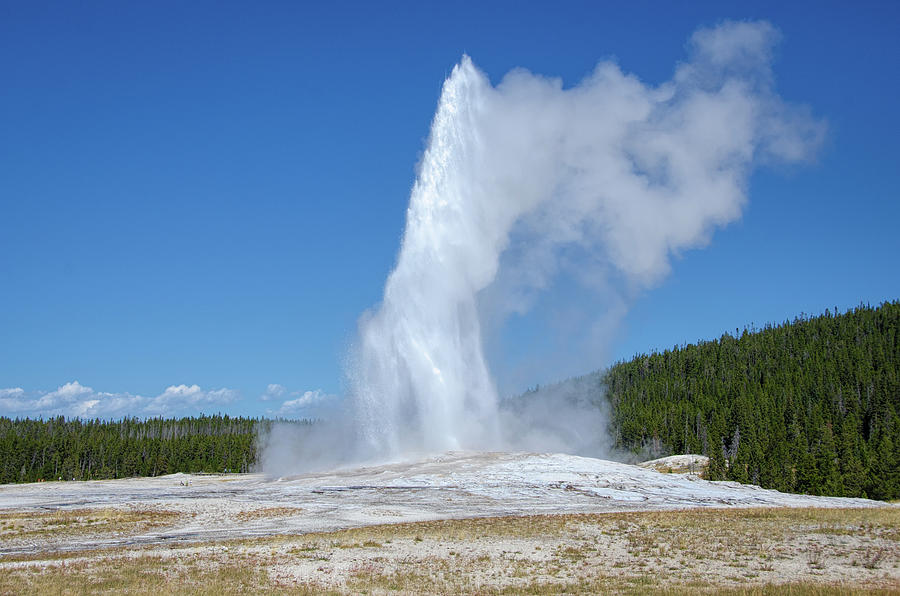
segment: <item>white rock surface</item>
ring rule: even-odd
[[[46,510],[96,507],[155,508],[187,513],[174,525],[140,536],[99,538],[92,546],[214,539],[330,530],[372,524],[483,516],[594,512],[707,507],[870,507],[886,505],[877,501],[787,494],[731,482],[708,482],[689,475],[665,474],[641,467],[596,459],[558,454],[451,452],[438,457],[283,478],[270,478],[262,474],[226,475],[171,475],[162,477],[80,482],[50,482],[16,485],[0,485],[0,510]],[[262,508],[299,508],[297,512],[255,517],[239,515]],[[23,546],[0,545],[0,554],[27,551]]]

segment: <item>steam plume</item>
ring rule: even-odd
[[[465,55],[445,83],[408,208],[405,233],[395,269],[388,278],[382,304],[362,317],[350,376],[352,409],[363,454],[388,457],[402,452],[494,447],[501,443],[496,389],[485,358],[482,335],[484,302],[490,298],[492,317],[527,311],[537,293],[549,285],[563,262],[579,272],[579,281],[589,287],[603,287],[614,278],[637,290],[652,285],[668,273],[671,254],[707,243],[713,230],[740,217],[745,202],[748,174],[761,161],[796,161],[808,158],[824,134],[824,126],[774,94],[770,62],[777,34],[769,24],[740,22],[697,31],[689,42],[689,60],[678,65],[670,82],[649,86],[611,62],[603,62],[577,86],[565,89],[561,81],[514,69],[495,88]]]

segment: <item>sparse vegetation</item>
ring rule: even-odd
[[[700,510],[488,518],[384,525],[297,536],[281,536],[171,547],[163,545],[129,549],[83,551],[76,556],[0,557],[0,593],[293,593],[421,593],[542,594],[573,593],[676,594],[700,592],[734,594],[791,594],[804,595],[889,593],[900,587],[900,507],[872,509],[760,509]]]
[[[205,566],[196,560],[176,562],[167,557],[143,556],[138,558],[115,557],[115,565],[110,565],[108,560],[94,559],[66,561],[61,564],[43,568],[38,574],[33,567],[6,568],[0,578],[0,594],[115,594],[120,593],[143,594],[211,594],[256,593],[273,587],[264,569],[237,561]],[[298,585],[294,593],[303,593]]]
[[[244,522],[256,519],[283,517],[288,517],[301,514],[303,509],[296,507],[269,507],[264,508],[242,511],[236,515],[237,519]]]
[[[44,512],[0,512],[0,544],[16,540],[82,534],[130,534],[169,524],[179,517],[180,513],[154,509],[123,509],[107,507],[65,510],[66,509]]]

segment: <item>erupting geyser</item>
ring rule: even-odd
[[[445,83],[408,208],[406,228],[396,266],[387,281],[382,304],[362,318],[350,373],[352,410],[362,456],[392,456],[402,453],[502,447],[504,439],[498,415],[497,393],[483,350],[481,302],[488,291],[504,305],[496,316],[527,310],[531,294],[548,286],[564,261],[566,271],[579,271],[579,281],[588,286],[616,283],[633,291],[657,282],[668,270],[670,254],[706,243],[713,230],[740,217],[749,173],[759,160],[805,160],[820,140],[825,127],[774,94],[770,62],[776,31],[766,23],[727,23],[712,29],[701,29],[691,37],[689,61],[678,65],[671,80],[654,87],[624,73],[612,62],[601,62],[592,74],[575,87],[565,89],[561,81],[515,69],[495,87],[465,56]]]

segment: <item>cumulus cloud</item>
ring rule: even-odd
[[[52,391],[40,391],[28,392],[19,387],[0,389],[0,415],[11,416],[43,417],[58,416],[89,418],[116,418],[124,416],[162,416],[191,415],[213,412],[239,398],[239,392],[229,389],[204,390],[197,385],[170,385],[158,396],[145,396],[128,393],[102,392],[81,384],[76,380],[65,384]]]
[[[84,397],[93,394],[93,390],[89,387],[85,387],[77,381],[64,384],[56,390],[40,396],[35,404],[36,407],[43,410],[51,410],[66,407],[84,401],[90,401]]]
[[[189,386],[183,384],[181,385],[167,387],[163,393],[151,399],[144,409],[148,413],[161,415],[176,408],[186,406],[192,409],[209,411],[210,407],[222,406],[234,402],[239,396],[236,391],[228,389],[220,389],[207,391],[203,390],[196,384]]]
[[[21,388],[15,387],[17,388],[0,388],[0,411],[18,412],[25,406],[25,391]]]
[[[260,396],[260,400],[265,401],[270,401],[278,398],[282,396],[287,393],[287,389],[283,386],[277,383],[273,383],[268,385],[266,391]]]
[[[270,400],[276,397],[285,397],[277,408],[267,409],[267,415],[284,418],[318,418],[327,417],[329,413],[339,406],[341,400],[338,396],[324,392],[320,389],[288,392],[283,386],[275,385],[277,391],[272,391],[273,385],[270,385],[264,396],[268,395]]]

